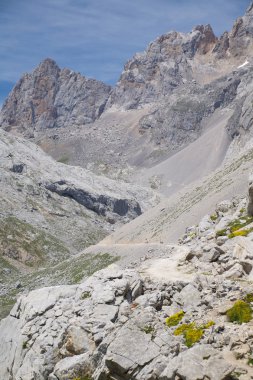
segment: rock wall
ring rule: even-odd
[[[25,131],[28,137],[32,137],[35,131],[50,128],[57,128],[74,125],[75,126],[84,125],[92,122],[99,117],[103,111],[110,92],[111,88],[103,83],[92,79],[88,79],[67,69],[60,69],[54,61],[50,59],[46,59],[30,74],[25,74],[20,80],[14,88],[3,106],[0,116],[0,124],[4,129],[9,130],[17,128]]]

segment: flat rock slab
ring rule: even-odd
[[[139,366],[143,366],[159,355],[159,349],[157,345],[151,341],[151,336],[141,331],[134,326],[127,326],[120,331],[117,335],[115,339],[109,347],[106,362],[107,367],[110,369],[111,373],[118,375],[122,375],[128,372],[130,373]]]
[[[147,277],[154,281],[163,282],[170,282],[179,281],[190,282],[194,280],[195,274],[193,273],[188,273],[182,269],[178,267],[178,259],[173,257],[169,258],[164,258],[147,260],[138,270],[139,274],[145,279]]]

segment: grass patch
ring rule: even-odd
[[[235,220],[231,222],[230,222],[228,226],[229,226],[231,232],[234,232],[244,227],[253,222],[253,217],[251,216],[245,216]]]
[[[141,330],[147,334],[153,334],[155,330],[154,329],[151,325],[146,325],[148,326],[144,326]]]
[[[240,218],[241,219],[236,219],[232,221],[229,223],[227,228],[216,232],[216,237],[223,236],[228,236],[229,240],[237,236],[242,236],[246,237],[249,233],[253,232],[253,228],[243,229],[245,227],[253,222],[253,217],[247,215]]]
[[[19,274],[18,279],[22,284],[22,289],[29,291],[47,286],[70,285],[80,283],[85,278],[89,277],[97,271],[103,269],[119,260],[119,257],[110,255],[109,253],[97,253],[96,255],[88,254],[73,256],[69,259],[63,261],[59,264],[52,266],[52,265],[28,274]],[[0,320],[8,315],[16,301],[17,296],[20,290],[12,287],[11,286],[16,279],[15,277],[10,277],[7,283],[10,289],[6,294],[0,296]],[[89,292],[84,292],[83,299],[89,298]]]
[[[184,311],[179,311],[179,312],[167,318],[166,319],[165,321],[167,326],[170,327],[177,326],[184,316],[185,315]]]
[[[239,324],[245,323],[249,322],[252,318],[252,310],[249,304],[246,302],[242,300],[237,300],[239,301],[236,301],[232,308],[228,310],[226,314],[227,314],[228,320],[231,322],[235,322]]]
[[[216,232],[216,237],[225,236],[227,235],[227,229],[223,229]]]
[[[16,298],[14,294],[13,297],[10,293],[9,295],[0,296],[0,320],[8,316],[9,313],[16,302]]]
[[[253,232],[253,228],[251,228],[249,229],[237,230],[233,232],[228,235],[228,238],[231,239],[238,236],[242,236],[244,237],[248,236],[249,233]]]
[[[32,267],[36,267],[40,264],[55,256],[62,259],[66,258],[69,254],[68,249],[57,239],[53,236],[30,225],[30,224],[16,218],[17,217],[10,216],[0,221],[0,247],[3,255],[4,255]]]

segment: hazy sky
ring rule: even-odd
[[[29,72],[37,66],[40,61],[47,57],[53,58],[62,67],[68,67],[85,75],[113,84],[117,81],[122,70],[124,63],[136,52],[144,50],[147,44],[163,33],[173,30],[188,32],[196,25],[210,23],[218,36],[225,30],[229,30],[237,17],[244,14],[251,0],[114,0],[0,0],[0,105],[14,84],[24,72]]]

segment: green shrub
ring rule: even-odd
[[[149,326],[144,326],[142,329],[142,331],[146,333],[147,334],[152,334],[154,332],[154,328],[152,326],[148,325]]]
[[[192,328],[196,327],[195,326],[195,323],[191,323],[189,324],[183,324],[178,327],[177,328],[174,332],[175,337],[176,336],[183,335],[187,329]]]
[[[184,324],[180,326],[174,331],[174,336],[183,335],[185,340],[185,344],[187,347],[191,347],[202,338],[204,330],[202,328],[198,327],[196,327],[195,323],[191,323],[187,324]]]
[[[205,331],[200,328],[190,328],[186,330],[184,334],[185,342],[185,343],[187,347],[191,347],[196,343],[200,341],[203,335],[204,332]]]
[[[237,301],[236,301],[233,307],[226,312],[227,316],[230,322],[235,322],[239,324],[245,323],[249,322],[252,318],[252,310],[249,304],[244,301],[240,300],[239,300]]]
[[[228,237],[230,239],[231,239],[238,236],[244,236],[244,237],[248,235],[249,234],[249,230],[238,230],[240,231],[235,231],[229,234]]]
[[[203,329],[207,329],[215,325],[215,322],[214,321],[210,321],[208,322],[201,327]]]
[[[83,292],[80,298],[81,299],[83,300],[91,297],[91,293],[88,291],[84,291],[86,292]]]
[[[253,293],[250,293],[246,295],[244,299],[244,301],[248,303],[252,303],[253,301]]]
[[[175,329],[174,334],[176,336],[182,335],[184,336],[185,344],[187,347],[192,347],[195,343],[200,341],[203,336],[205,330],[209,328],[215,324],[213,321],[208,322],[202,326],[197,326],[194,322],[187,324],[183,324],[179,326]]]
[[[218,215],[215,213],[216,214],[212,214],[210,217],[210,218],[212,221],[216,221],[218,219]]]
[[[216,232],[216,237],[222,236],[226,236],[227,234],[227,229],[223,229]]]
[[[166,319],[165,321],[167,326],[170,327],[177,326],[184,316],[184,311],[179,311],[179,312],[167,318]]]

